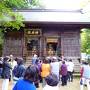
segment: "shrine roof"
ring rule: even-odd
[[[50,23],[54,23],[53,22],[55,23],[68,24],[90,24],[90,16],[82,12],[82,10],[73,10],[75,11],[71,10],[63,10],[49,9],[33,9],[29,10],[18,10],[14,11],[20,13],[23,17],[24,18],[24,22],[37,22],[41,23],[39,22],[44,23],[48,23],[46,22]]]
[[[55,10],[49,9],[33,9],[29,10],[18,10],[14,12],[19,12],[23,17],[24,18],[24,22],[43,22],[41,23],[46,22],[52,22],[63,23],[61,24],[66,23],[67,23],[70,24],[68,23],[73,24],[71,23],[76,24],[90,24],[90,15],[89,17],[86,13],[85,15],[81,10],[70,11],[68,10],[64,11],[66,10],[57,10],[53,9]]]

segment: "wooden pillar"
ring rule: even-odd
[[[25,31],[24,29],[23,36],[23,57],[25,60],[27,55],[26,52],[26,36]]]

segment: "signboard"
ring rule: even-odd
[[[41,30],[39,29],[28,29],[27,31],[26,29],[26,34],[29,35],[34,36],[35,35],[40,36],[41,34]]]
[[[58,39],[56,38],[47,38],[46,42],[47,40],[47,43],[57,43],[58,41]]]

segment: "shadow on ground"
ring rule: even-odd
[[[62,90],[80,90],[80,87],[79,80],[80,79],[76,78],[72,81],[74,82],[68,82],[67,86],[61,86],[59,83],[59,89]],[[9,89],[7,90],[12,90],[12,80],[9,84]],[[2,80],[1,78],[0,81],[0,90],[1,90]],[[40,83],[40,88],[38,88],[38,90],[42,90],[42,85]],[[86,87],[83,89],[86,90]]]

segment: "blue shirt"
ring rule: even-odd
[[[36,90],[36,88],[34,84],[26,80],[21,79],[21,80],[18,81],[14,87],[13,90]]]
[[[83,68],[84,68],[83,75],[84,78],[89,78],[90,80],[90,66],[88,65],[84,65]]]

